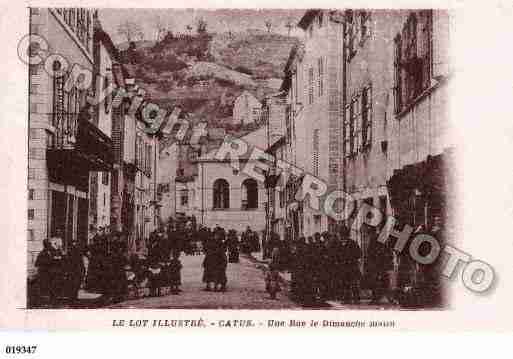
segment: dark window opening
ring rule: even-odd
[[[255,179],[246,179],[242,184],[242,209],[254,209],[258,208],[258,185]]]
[[[213,209],[229,209],[229,185],[227,181],[223,179],[218,179],[214,182],[213,191]]]

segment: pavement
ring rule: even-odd
[[[183,268],[181,273],[182,277],[181,293],[177,295],[170,295],[158,297],[149,297],[126,301],[108,306],[111,308],[116,308],[191,309],[298,309],[302,307],[288,298],[286,287],[279,293],[276,299],[270,299],[268,294],[265,290],[264,274],[263,267],[248,257],[241,255],[239,263],[229,263],[227,270],[228,283],[226,292],[207,292],[203,290],[205,286],[202,280],[203,271],[202,264],[204,255],[196,256],[181,256]]]

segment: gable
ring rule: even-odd
[[[255,147],[265,151],[267,147],[267,130],[265,126],[264,126],[240,138],[244,142],[248,144],[248,151],[243,155],[239,157],[243,159],[247,159],[251,153],[251,149]],[[212,150],[198,159],[199,161],[203,161],[214,160],[217,152],[222,144],[221,145]]]

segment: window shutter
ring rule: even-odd
[[[367,123],[368,127],[367,134],[367,140],[369,145],[372,145],[373,133],[373,99],[372,84],[368,89],[368,119]]]
[[[394,40],[395,52],[394,66],[395,74],[394,96],[395,104],[395,112],[397,113],[401,111],[402,103],[402,92],[401,69],[401,52],[402,48],[401,37],[399,33]]]
[[[361,111],[359,111],[360,113],[356,114],[355,115],[355,130],[354,139],[355,143],[354,148],[354,153],[356,154],[360,151],[361,147],[361,130],[362,132],[361,122],[362,116],[361,118]],[[356,107],[357,109],[361,109],[361,104],[360,97],[358,97],[356,101]]]
[[[322,96],[324,91],[324,70],[323,66],[324,64],[323,57],[320,57],[318,60],[318,88],[319,96]]]
[[[405,26],[402,31],[401,52],[400,64],[401,82],[401,99],[403,100],[403,104],[407,102],[409,98],[408,96],[409,92],[407,77],[408,75],[405,65],[406,61],[409,59],[408,46],[410,39],[409,35],[408,26]]]
[[[313,174],[316,176],[320,175],[319,174],[319,134],[320,130],[319,129],[315,129],[313,135],[313,158],[312,162],[313,166]]]
[[[352,99],[350,104],[350,108],[349,110],[350,114],[349,119],[350,117],[349,128],[349,139],[350,145],[349,143],[350,149],[348,153],[352,155],[355,151],[355,143],[354,139],[355,135],[354,133],[355,129],[355,101],[356,100]]]
[[[429,87],[431,79],[432,57],[432,10],[425,10],[420,13],[421,32],[420,35],[420,55],[422,62],[422,88],[425,89]]]
[[[368,140],[367,138],[368,132],[367,134],[368,124],[368,89],[364,88],[362,92],[361,108],[361,112],[362,134],[362,147],[366,145]]]
[[[309,86],[308,90],[309,100],[309,104],[313,104],[314,98],[314,71],[312,67],[310,67],[308,73],[308,78],[309,76],[308,82]]]

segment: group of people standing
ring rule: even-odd
[[[80,287],[85,270],[82,258],[82,254],[77,243],[72,243],[71,247],[66,251],[63,247],[63,242],[61,236],[54,236],[44,242],[44,248],[37,256],[35,264],[38,269],[38,297],[44,297],[51,303],[55,303],[62,298],[67,298],[73,302],[77,300]]]
[[[362,253],[358,244],[350,239],[348,230],[343,230],[339,233],[317,233],[307,238],[301,237],[294,247],[293,254],[291,293],[294,299],[306,305],[311,305],[325,300],[334,299],[349,303],[357,303],[360,299],[359,289],[360,277],[359,263]]]
[[[170,287],[172,294],[178,294],[180,290],[182,265],[180,259],[182,253],[189,255],[206,254],[203,263],[203,281],[206,285],[205,290],[225,292],[227,285],[227,277],[226,272],[228,263],[238,263],[240,250],[250,253],[259,249],[258,235],[248,228],[240,237],[235,229],[227,231],[219,226],[212,228],[202,226],[198,228],[189,222],[170,221],[166,227],[162,227],[151,233],[147,241],[138,241],[129,251],[127,235],[117,232],[109,232],[103,229],[95,231],[87,246],[80,246],[77,241],[64,248],[62,236],[56,235],[45,241],[44,249],[39,253],[35,264],[38,270],[36,281],[38,289],[36,302],[53,305],[62,304],[63,300],[73,303],[77,301],[79,291],[82,287],[89,292],[101,294],[106,302],[115,302],[125,299],[131,288],[149,287],[150,295],[159,295],[159,288]]]

